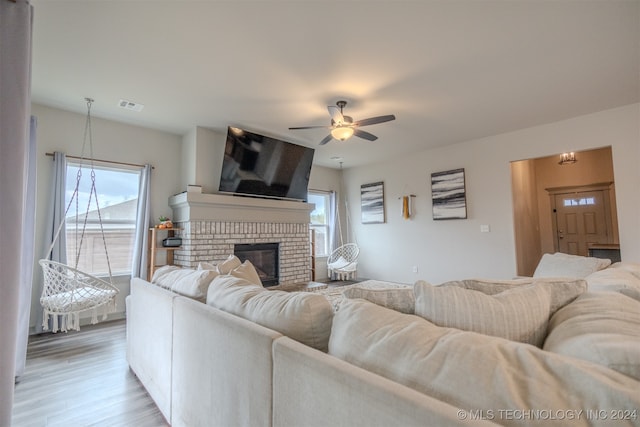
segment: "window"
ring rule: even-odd
[[[329,217],[331,211],[330,206],[330,197],[329,193],[321,192],[308,192],[308,203],[312,203],[315,204],[315,210],[310,213],[311,221],[310,228],[315,231],[315,255],[318,257],[324,257],[329,255],[330,218]]]
[[[89,202],[91,186],[91,169],[85,164],[81,170],[81,177],[77,197],[73,201],[67,213],[66,222],[67,254],[67,264],[75,267],[77,255],[77,269],[96,276],[109,274],[100,223],[101,218],[112,274],[126,274],[131,272],[132,256],[134,241],[140,171],[136,169],[94,166],[97,196],[100,212],[100,219],[93,194]],[[77,184],[77,177],[80,164],[69,161],[67,167],[65,206],[68,206]],[[81,245],[79,257],[76,248]]]
[[[593,197],[586,197],[588,198],[572,199],[565,199],[564,198],[563,203],[565,207],[574,206],[596,205],[595,198]]]

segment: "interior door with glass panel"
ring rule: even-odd
[[[596,243],[610,243],[610,231],[612,227],[605,203],[605,198],[602,190],[577,192],[551,195],[555,198],[555,231],[557,242],[557,250],[564,253],[584,256],[588,256],[588,245]]]

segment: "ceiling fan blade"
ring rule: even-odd
[[[362,130],[356,128],[355,130],[354,128],[354,135],[367,140],[370,141],[374,141],[378,139],[378,137],[372,134]]]
[[[385,115],[383,116],[373,117],[357,121],[352,125],[356,126],[366,126],[391,121],[396,119],[395,115]]]
[[[329,106],[327,107],[334,124],[340,124],[344,123],[344,117],[342,113],[338,107],[334,106]]]
[[[324,145],[328,143],[329,141],[333,139],[332,135],[330,134],[329,134],[318,144],[320,145]]]
[[[307,129],[311,129],[324,128],[329,129],[332,127],[330,126],[305,126],[301,127],[290,127],[289,130],[296,130]]]

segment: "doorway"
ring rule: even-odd
[[[551,156],[511,162],[511,171],[517,275],[532,276],[543,253],[563,252],[584,255],[588,255],[588,244],[596,243],[619,244],[613,163],[611,146],[575,153],[576,162],[568,164],[560,164],[561,152]],[[601,207],[603,211],[596,211]]]
[[[609,200],[611,182],[599,185],[586,187],[558,188],[548,189],[552,212],[552,232],[555,237],[554,248],[557,252],[583,256],[589,256],[588,250],[590,246],[598,244],[611,244],[613,236],[613,226]]]

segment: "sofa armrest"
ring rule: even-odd
[[[127,360],[130,367],[144,386],[166,419],[171,420],[171,404],[170,395],[171,389],[172,323],[173,301],[178,295],[138,278],[132,278],[131,283],[131,292],[126,301],[127,315]]]
[[[460,409],[329,355],[313,349],[284,336],[274,342],[274,384],[273,427],[301,426],[310,427],[350,427],[355,425],[370,426],[424,426],[428,425],[455,426],[496,426],[492,422],[477,419],[465,421],[464,416],[468,414]]]
[[[235,426],[270,427],[272,408],[272,342],[283,335],[272,330],[205,304],[180,296],[174,303],[172,406],[171,426]]]

